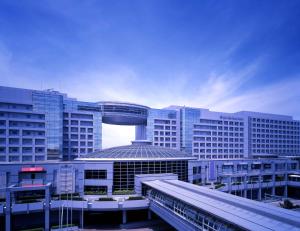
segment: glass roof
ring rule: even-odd
[[[187,154],[187,153],[180,151],[168,148],[154,146],[146,144],[132,144],[134,145],[120,146],[106,149],[85,155],[85,156],[81,158],[86,159],[86,158],[90,159],[94,158],[109,159],[162,159],[169,158],[184,159],[189,158],[193,159],[193,156]]]

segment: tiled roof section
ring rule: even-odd
[[[160,159],[167,158],[191,158],[192,156],[184,152],[172,149],[160,147],[158,147],[150,145],[129,145],[127,146],[122,146],[110,148],[99,151],[85,155],[84,158],[93,158],[124,159],[153,159],[162,158]]]

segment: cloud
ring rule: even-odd
[[[104,70],[106,69],[98,70],[83,71],[76,73],[70,73],[63,82],[67,81],[70,84],[63,86],[63,90],[67,92],[70,95],[79,99],[97,102],[103,100],[119,100],[124,101],[134,99],[137,97],[133,95],[134,93],[135,83],[138,79],[135,72],[131,69],[125,66],[116,66],[111,70]]]
[[[146,86],[143,85],[143,80],[137,71],[129,67],[123,66],[116,67],[111,71],[92,71],[80,73],[68,80],[70,83],[63,88],[65,92],[82,100],[91,101],[109,100],[126,101],[143,104],[148,106],[160,108],[168,106],[173,104],[208,108],[215,111],[234,112],[244,110],[250,110],[263,112],[293,115],[298,119],[300,116],[299,102],[300,96],[300,79],[298,78],[270,84],[246,91],[240,91],[241,87],[248,83],[255,75],[261,64],[261,59],[237,72],[229,71],[218,75],[214,72],[207,79],[198,81],[198,87],[191,86],[189,82],[189,75],[182,73],[167,81],[162,80],[158,83],[153,83]],[[113,147],[112,146],[129,144],[134,138],[134,126],[125,126],[103,125],[103,148]]]
[[[229,98],[233,95],[249,80],[254,76],[261,62],[258,61],[246,67],[241,70],[237,71],[229,71],[222,73],[218,75],[213,72],[204,83],[199,86],[196,92],[194,92],[193,101],[192,99],[191,104],[196,105],[200,103],[205,107],[210,107],[220,102],[227,98]]]
[[[300,110],[299,106],[300,94],[300,78],[297,76],[292,79],[286,80],[256,88],[250,90],[246,92],[233,97],[228,98],[212,106],[212,109],[216,110],[223,111],[233,112],[242,110],[264,112],[269,113],[289,115],[293,115],[295,118],[300,119]]]
[[[47,78],[48,74],[44,75],[43,70],[27,68],[22,69],[22,66],[11,65],[12,55],[8,50],[0,47],[0,69],[3,77],[0,81],[0,85],[8,85],[18,87],[24,87],[36,89],[54,88],[80,100],[93,102],[114,100],[119,101],[126,101],[145,105],[156,108],[162,108],[171,105],[182,105],[206,108],[217,111],[234,112],[244,110],[250,110],[263,112],[293,115],[297,118],[300,118],[300,110],[298,105],[300,97],[300,79],[296,77],[292,79],[287,77],[283,78],[286,81],[271,83],[255,88],[246,87],[251,81],[255,80],[256,74],[263,64],[263,58],[260,58],[251,64],[239,70],[233,70],[229,68],[225,72],[221,72],[216,69],[208,74],[208,77],[194,78],[197,73],[185,72],[174,72],[165,78],[150,78],[151,73],[146,77],[142,76],[138,70],[128,65],[117,65],[86,70],[84,67],[79,67],[70,72],[64,72],[57,74],[52,78]],[[119,145],[130,144],[130,141],[134,139],[134,126],[121,126],[103,125],[103,148]],[[240,91],[244,88],[248,90]]]

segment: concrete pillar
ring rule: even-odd
[[[146,130],[146,125],[137,125],[135,128],[135,139],[138,140],[145,140],[147,139]]]
[[[229,176],[227,181],[228,185],[228,192],[231,193],[232,191],[232,186],[231,181],[232,183],[232,178],[233,177]]]
[[[287,198],[288,196],[288,176],[285,172],[284,179],[284,184],[285,182],[284,189],[284,198]],[[286,169],[286,171],[287,173],[287,171]],[[287,169],[287,166],[286,168]]]
[[[243,181],[244,184],[243,197],[247,198],[247,181],[246,183],[247,176],[244,176],[244,183]]]
[[[108,196],[112,196],[112,185],[108,185],[107,188],[107,194]]]
[[[83,229],[84,221],[84,213],[83,208],[80,212],[80,225],[81,229]]]
[[[127,212],[128,211],[124,210],[122,212],[122,223],[125,224],[127,223]]]
[[[152,214],[150,209],[148,209],[148,220],[151,220],[152,218]]]
[[[276,180],[274,172],[273,171],[272,180],[272,196],[275,196],[276,192],[275,189],[276,185],[275,187],[276,184],[276,181],[274,180]]]
[[[263,176],[259,175],[259,181],[258,196],[258,200],[261,201],[262,199],[262,194],[261,196],[262,192],[262,177]]]
[[[45,231],[50,231],[50,189],[48,185],[45,190]]]
[[[284,187],[284,198],[287,198],[288,196],[288,188],[286,184]]]
[[[284,180],[285,184],[284,189],[284,197],[287,198],[288,196],[288,173],[287,175],[288,169],[288,162],[286,159],[285,165],[285,169]]]
[[[246,198],[247,198],[247,189],[244,189],[243,192],[243,197]]]
[[[7,188],[6,193],[6,201],[5,218],[5,229],[6,231],[10,231],[11,229],[11,193],[9,188]]]

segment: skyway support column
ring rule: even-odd
[[[258,195],[258,200],[261,201],[262,199],[262,194],[261,196],[262,192],[262,176],[260,172],[259,178],[259,182]]]
[[[284,164],[285,168],[284,181],[285,185],[284,186],[284,197],[287,198],[288,196],[288,173],[287,175],[288,169],[288,164],[286,160],[285,162],[285,166]]]
[[[284,187],[284,198],[287,198],[288,196],[288,176],[286,172],[284,175],[284,184],[285,182]]]
[[[232,182],[231,184],[232,180],[232,178],[230,175],[228,178],[227,184],[228,182],[228,192],[231,193],[232,191]]]
[[[48,185],[47,185],[45,189],[45,231],[50,231],[50,189]]]
[[[248,187],[246,179],[247,179],[247,178],[246,174],[243,178],[244,189],[243,190],[243,197],[246,198],[247,198],[247,189]]]
[[[84,223],[84,215],[83,206],[82,209],[80,212],[80,225],[81,229],[83,229]]]
[[[9,188],[7,188],[6,191],[6,201],[5,218],[5,229],[6,231],[10,231],[11,229],[11,193]]]
[[[122,223],[125,224],[127,223],[127,212],[128,211],[124,210],[122,212]]]
[[[272,196],[275,196],[276,194],[276,179],[275,175],[276,171],[276,167],[274,162],[273,161],[271,165],[272,175]]]
[[[152,214],[150,209],[148,209],[148,220],[151,220],[152,218]]]
[[[273,171],[272,178],[272,196],[275,196],[276,194],[276,188],[275,190],[276,186],[276,179],[275,174]]]

